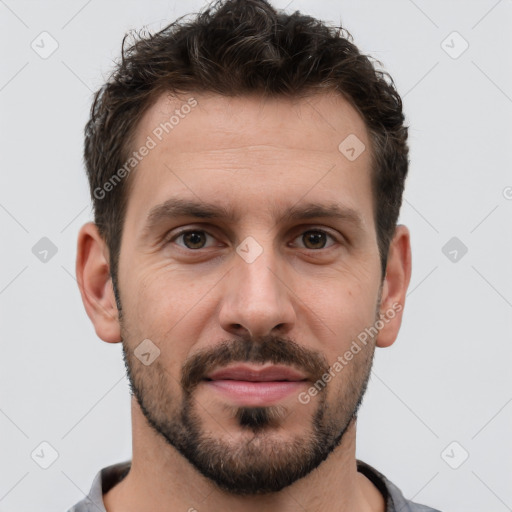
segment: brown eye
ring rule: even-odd
[[[326,242],[325,238],[326,238],[325,234],[317,231],[307,231],[303,236],[303,240],[307,248],[312,249],[319,249],[324,248]]]
[[[205,247],[207,237],[211,235],[201,230],[189,230],[187,231],[183,231],[175,236],[169,241],[173,241],[181,238],[183,240],[183,244],[177,244],[182,247],[193,250],[196,249],[201,249]]]
[[[334,237],[328,233],[322,230],[308,230],[300,235],[298,238],[302,241],[306,249],[317,250],[326,248],[327,237],[335,241]]]
[[[202,248],[205,242],[205,238],[204,233],[198,232],[191,232],[184,234],[183,239],[185,244],[188,248],[195,249]]]

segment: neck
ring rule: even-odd
[[[127,476],[103,496],[107,512],[132,512],[149,509],[154,512],[195,511],[207,510],[212,512],[229,510],[233,512],[257,512],[263,510],[270,512],[290,512],[298,509],[328,512],[384,512],[385,506],[383,496],[369,480],[357,471],[355,454],[356,424],[354,419],[345,433],[341,443],[317,469],[298,481],[278,492],[265,495],[241,496],[230,494],[220,489],[212,482],[203,476],[183,457],[150,427],[134,399],[132,399],[133,454],[131,468]]]

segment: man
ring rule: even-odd
[[[398,488],[372,467],[355,458],[356,416],[368,383],[375,347],[389,347],[398,335],[411,269],[409,230],[397,222],[408,165],[407,133],[400,99],[390,79],[353,45],[348,34],[297,12],[292,15],[277,12],[264,0],[230,0],[218,3],[189,22],[179,21],[123,50],[123,60],[96,96],[86,128],[85,157],[96,221],[83,226],[78,238],[77,277],[86,311],[102,341],[121,343],[132,392],[133,460],[111,466],[98,473],[88,497],[70,510],[119,512],[150,511],[420,511],[434,510],[406,500]]]

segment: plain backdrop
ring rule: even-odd
[[[377,350],[370,384],[358,419],[357,457],[375,466],[402,489],[405,496],[448,512],[512,511],[512,377],[512,222],[512,1],[379,0],[277,0],[276,7],[302,11],[347,28],[362,51],[382,61],[401,93],[410,131],[411,162],[400,220],[412,230],[413,271],[400,335],[393,347]],[[83,132],[93,93],[109,74],[126,31],[145,27],[155,32],[180,15],[202,8],[202,1],[117,1],[83,0],[51,1],[1,0],[0,5],[1,66],[0,71],[0,217],[2,240],[0,275],[1,354],[0,363],[0,512],[65,511],[87,493],[99,468],[131,458],[129,392],[119,345],[109,345],[98,339],[82,305],[74,273],[77,233],[81,225],[92,218],[88,188],[82,160]],[[57,458],[46,470],[40,467]]]

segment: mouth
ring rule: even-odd
[[[284,365],[254,366],[244,364],[222,368],[214,371],[208,375],[203,381],[212,391],[220,394],[226,399],[240,406],[260,406],[270,405],[283,399],[294,392],[298,392],[309,380],[304,374],[293,368]]]

